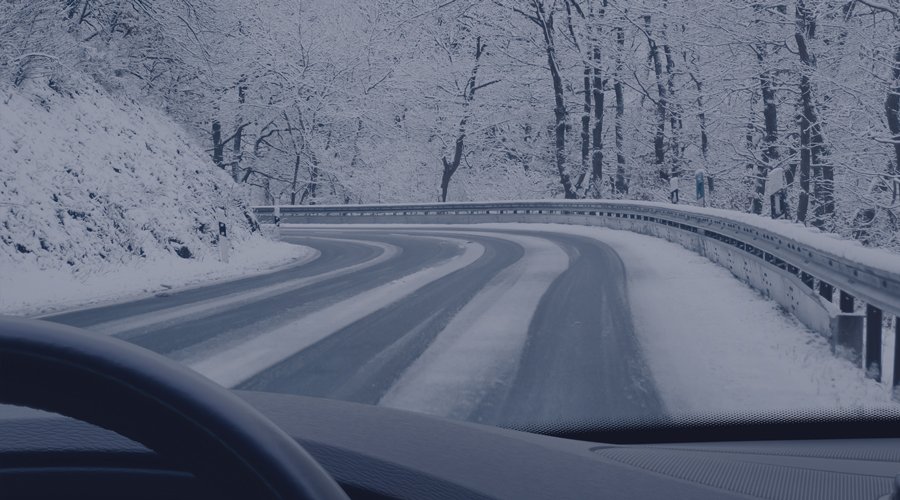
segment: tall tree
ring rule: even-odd
[[[768,49],[764,44],[755,48],[760,68],[759,83],[763,106],[763,117],[764,125],[763,148],[761,154],[761,161],[757,162],[754,193],[752,198],[751,211],[756,214],[762,214],[764,200],[766,189],[766,182],[769,170],[778,164],[780,156],[778,146],[778,111],[776,93],[777,84],[774,70],[767,67],[769,54]]]
[[[654,146],[655,160],[660,174],[666,177],[672,174],[665,167],[666,160],[665,155],[666,151],[665,144],[665,125],[669,108],[668,95],[664,79],[660,50],[658,46],[653,27],[652,16],[648,14],[644,16],[645,29],[644,33],[647,39],[650,60],[655,77],[655,83],[657,88],[656,111],[656,126],[654,138]]]
[[[613,88],[614,89],[616,110],[615,119],[615,146],[617,162],[615,185],[616,194],[628,194],[628,184],[626,174],[626,161],[624,151],[624,127],[625,101],[623,79],[624,68],[625,34],[623,27],[618,26],[614,29],[616,42],[616,58]]]
[[[480,61],[486,47],[480,36],[475,39],[474,59],[471,74],[462,92],[462,97],[464,112],[459,124],[457,136],[455,142],[452,159],[448,161],[446,156],[442,158],[443,170],[441,181],[441,201],[446,203],[450,181],[453,175],[458,169],[462,160],[464,147],[464,141],[466,136],[467,124],[470,118],[469,111],[470,104],[474,98],[476,90],[479,88],[476,84]]]
[[[589,25],[593,28],[591,32],[592,58],[593,69],[592,76],[592,88],[594,104],[594,124],[592,134],[591,176],[589,193],[595,198],[602,197],[603,173],[603,139],[602,132],[604,120],[605,103],[604,84],[602,71],[603,67],[601,32],[605,15],[608,0],[603,0],[596,9],[592,1],[590,9]]]
[[[534,23],[540,30],[543,48],[546,54],[546,59],[551,78],[554,98],[554,114],[555,120],[554,127],[555,165],[565,199],[576,199],[577,195],[567,168],[566,134],[568,113],[566,103],[565,91],[555,41],[555,2],[549,6],[545,5],[545,0],[530,0],[530,11],[525,11],[513,5],[512,9]]]

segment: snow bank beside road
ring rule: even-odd
[[[240,243],[230,254],[229,263],[224,263],[216,256],[190,260],[165,258],[135,260],[129,263],[113,264],[88,272],[74,273],[66,269],[41,269],[28,265],[10,266],[0,260],[0,314],[33,316],[62,310],[134,299],[190,286],[237,278],[269,270],[287,264],[296,264],[318,257],[318,252],[309,247],[253,238]]]
[[[217,252],[218,222],[227,222],[230,240],[236,244],[251,237],[252,216],[242,202],[228,174],[216,167],[171,119],[152,108],[112,98],[97,87],[86,82],[78,93],[62,94],[35,82],[26,89],[0,88],[0,240],[0,264],[34,265],[41,269],[67,269],[75,271],[143,260],[204,258]]]
[[[229,176],[215,165],[171,118],[149,106],[110,96],[102,88],[73,73],[71,91],[55,90],[38,79],[16,88],[0,83],[0,248],[0,314],[29,314],[130,297],[208,280],[233,277],[271,267],[308,255],[309,250],[267,240],[252,229],[255,223]],[[233,249],[230,265],[219,263],[218,222],[225,222]]]
[[[667,410],[673,412],[758,410],[798,408],[844,408],[893,404],[888,391],[875,382],[864,377],[864,372],[847,361],[833,356],[826,339],[808,329],[778,306],[738,280],[727,270],[680,246],[654,237],[610,229],[546,224],[527,224],[528,229],[541,229],[589,236],[613,247],[625,264],[628,282],[628,294],[636,332]]]

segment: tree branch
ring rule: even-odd
[[[873,9],[874,10],[888,13],[896,18],[900,18],[900,11],[894,8],[889,5],[882,4],[868,0],[854,0]]]

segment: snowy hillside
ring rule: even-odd
[[[117,293],[161,284],[147,283],[147,279],[162,279],[177,284],[216,270],[209,263],[219,261],[218,222],[226,221],[231,242],[239,253],[250,247],[268,255],[262,259],[270,264],[296,256],[297,251],[263,239],[259,233],[253,233],[254,222],[234,191],[234,182],[202,154],[203,148],[190,142],[183,130],[160,111],[114,98],[95,85],[85,82],[75,92],[57,90],[37,82],[20,88],[0,88],[0,254],[0,312],[23,302],[29,296],[27,288],[42,276],[55,276],[51,281],[60,287],[67,276],[80,283],[90,282],[98,271],[108,275],[106,286],[86,286],[80,295],[99,295],[112,284]],[[244,255],[243,263],[258,264],[251,255]],[[129,270],[128,280],[115,270]],[[51,295],[48,290],[37,297]]]

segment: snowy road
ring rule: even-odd
[[[46,318],[122,338],[179,360],[229,387],[320,396],[394,406],[487,422],[533,421],[559,417],[577,418],[606,413],[629,415],[658,411],[661,406],[632,329],[622,262],[612,249],[590,238],[536,231],[484,231],[389,228],[384,230],[284,229],[283,239],[315,248],[321,254],[310,262],[273,273],[105,307],[78,311]]]
[[[407,409],[486,423],[525,423],[656,414],[663,412],[871,405],[891,402],[888,394],[849,363],[831,356],[826,342],[717,266],[675,244],[626,232],[568,226],[510,224],[470,226],[343,226],[282,229],[283,240],[313,248],[319,255],[294,266],[273,272],[130,302],[58,315],[48,319],[122,338],[180,361],[227,387],[326,397]]]

